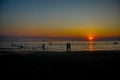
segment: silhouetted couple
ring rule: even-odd
[[[44,52],[45,50],[45,43],[43,43],[42,48]]]
[[[71,45],[72,44],[68,43],[66,45],[66,50],[67,52],[71,51]]]

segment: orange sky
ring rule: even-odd
[[[76,37],[80,38],[81,37],[94,36],[99,38],[110,37],[120,37],[120,15],[120,11],[118,3],[113,0],[112,0],[108,2],[108,0],[102,1],[103,0],[98,1],[94,0],[92,2],[86,1],[78,1],[80,0],[74,1],[75,0],[66,2],[64,1],[52,1],[52,3],[49,2],[49,0],[44,2],[44,1],[38,1],[31,0],[31,2],[27,2],[27,0],[24,0],[23,2],[20,0],[12,2],[13,1],[6,0],[3,5],[0,5],[1,9],[0,22],[0,35],[16,36],[20,36],[39,37]]]

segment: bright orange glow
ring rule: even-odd
[[[91,36],[90,35],[89,40],[93,40],[93,37]]]

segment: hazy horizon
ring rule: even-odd
[[[9,42],[10,39],[13,40],[11,39],[16,40],[14,39],[18,40],[22,39],[20,40],[24,39],[22,40],[27,39],[33,39],[34,41],[34,39],[38,40],[36,39],[40,40],[51,41],[88,41],[90,40],[86,37],[78,37],[80,38],[76,37],[25,37],[15,36],[17,37],[13,36],[0,36],[0,41],[8,40]],[[91,41],[120,41],[120,37],[107,37],[103,38],[97,38]]]

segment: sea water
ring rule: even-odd
[[[4,40],[0,41],[0,51],[40,51],[44,50],[42,48],[43,43],[45,43],[45,51],[66,51],[66,43],[69,42],[71,43],[71,51],[95,51],[99,50],[97,51],[106,50],[120,50],[120,41],[51,41],[47,40],[31,39],[13,39],[15,40],[11,39],[13,40]]]

